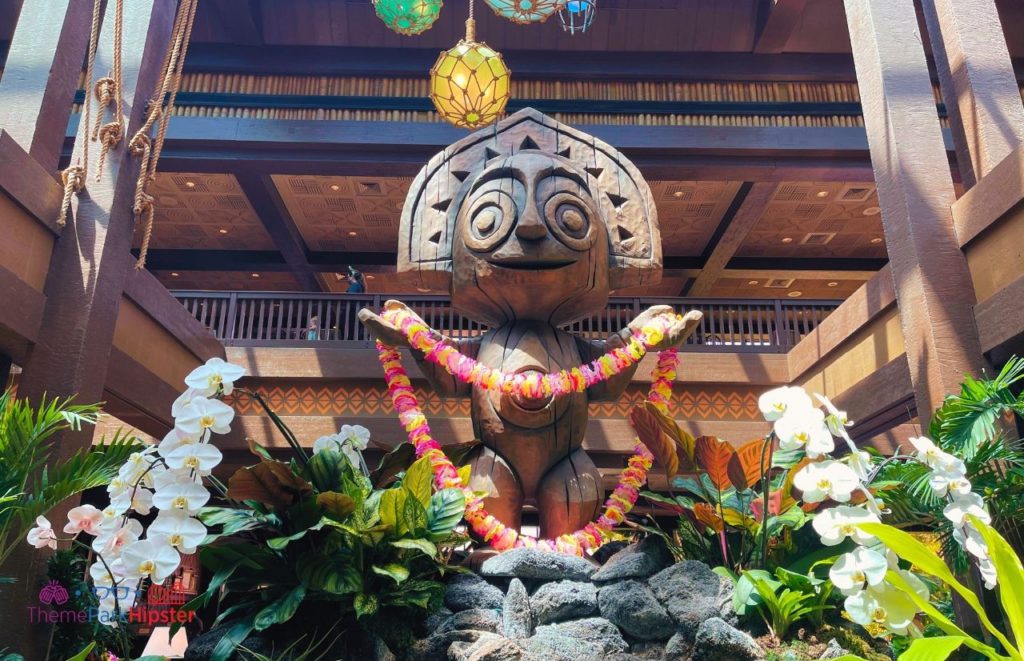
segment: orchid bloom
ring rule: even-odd
[[[360,425],[342,425],[338,435],[342,439],[350,443],[354,449],[361,451],[365,450],[368,446],[371,434],[368,429]]]
[[[935,470],[948,473],[966,474],[966,466],[962,460],[942,450],[930,439],[926,437],[911,437],[909,440],[917,452],[915,456],[918,460]]]
[[[834,440],[825,422],[824,414],[820,409],[814,408],[787,410],[786,414],[776,421],[774,427],[775,432],[779,439],[781,450],[792,450],[803,449],[809,458],[813,458],[830,453],[834,450]]]
[[[852,469],[839,461],[828,460],[818,463],[808,464],[795,475],[793,485],[803,493],[803,500],[808,503],[821,502],[828,498],[838,502],[848,502],[853,491],[859,486],[860,482]]]
[[[910,597],[901,590],[885,582],[881,582],[846,598],[844,608],[854,622],[866,627],[870,631],[883,627],[885,631],[902,634],[906,634],[918,612],[916,605]],[[899,571],[904,579],[924,598],[928,597],[927,587],[915,576],[909,572]]]
[[[848,537],[858,544],[865,545],[874,543],[876,538],[860,529],[858,524],[865,523],[880,523],[879,517],[864,509],[852,506],[838,506],[819,512],[812,521],[812,526],[820,537],[823,544],[827,546],[835,546],[841,543]]]
[[[195,397],[188,406],[183,407],[180,416],[175,419],[175,425],[177,429],[186,434],[197,435],[205,434],[207,430],[220,434],[226,434],[230,432],[230,424],[234,417],[234,410],[229,406],[218,400],[213,400],[202,397]]]
[[[185,469],[194,470],[203,475],[207,474],[222,461],[223,457],[222,453],[216,446],[204,443],[182,445],[163,457],[170,469]]]
[[[200,440],[198,435],[186,434],[176,427],[169,431],[157,446],[157,450],[161,457],[165,457],[169,454],[182,446],[194,444],[198,443]]]
[[[203,393],[194,388],[189,388],[178,396],[172,404],[172,409],[171,411],[172,417],[176,418],[180,415],[182,410],[191,403],[192,399],[197,396],[203,396]]]
[[[68,512],[68,522],[63,529],[65,533],[74,534],[82,532],[92,535],[98,534],[104,519],[104,513],[92,505],[87,504],[76,507],[72,509]]]
[[[182,510],[171,510],[166,512],[162,512],[151,525],[149,529],[151,534],[158,535],[166,538],[168,543],[173,546],[180,552],[187,555],[194,553],[207,534],[207,529],[198,519],[191,517]]]
[[[840,411],[826,396],[819,394],[814,395],[828,411],[828,416],[824,419],[831,433],[844,439],[850,445],[852,451],[853,448],[852,441],[846,428],[853,425],[853,422],[849,420],[846,411]]]
[[[971,493],[972,485],[970,481],[966,477],[959,473],[936,472],[932,473],[929,482],[930,486],[938,497],[944,497],[949,494],[956,498]]]
[[[234,382],[243,377],[246,373],[244,368],[227,362],[217,357],[208,360],[205,364],[194,369],[185,379],[185,384],[189,386],[203,396],[212,396],[222,391],[224,395],[231,395]]]
[[[866,482],[870,476],[873,467],[871,454],[861,450],[855,450],[842,459],[850,467],[862,482]]]
[[[209,501],[210,493],[203,486],[191,480],[181,480],[170,482],[157,489],[152,502],[159,510],[169,510],[176,509],[186,511],[190,514],[194,514]]]
[[[107,557],[118,557],[125,546],[138,540],[143,533],[142,523],[134,519],[129,519],[119,530],[106,530],[93,540],[92,547],[95,552]]]
[[[27,538],[28,543],[38,549],[46,547],[53,549],[57,549],[57,539],[50,523],[45,517],[40,515],[36,519],[36,526],[32,528],[28,531]]]
[[[991,516],[985,508],[984,499],[978,494],[972,492],[962,496],[958,496],[943,509],[943,515],[958,528],[968,523],[967,516],[973,516],[987,525],[991,523]]]
[[[865,586],[876,586],[884,580],[889,567],[887,559],[884,555],[865,547],[858,547],[851,552],[840,555],[830,570],[829,576],[833,583],[844,595],[851,596],[863,590]]]
[[[990,590],[994,589],[998,583],[998,576],[993,562],[987,558],[978,560],[977,566],[982,577],[986,588]]]
[[[796,387],[783,386],[766,392],[759,397],[758,404],[760,410],[766,421],[773,422],[780,419],[789,412],[793,411],[813,408],[813,404],[810,398],[802,388]]]
[[[123,548],[121,557],[124,564],[125,574],[129,579],[150,578],[154,583],[159,585],[178,568],[180,561],[180,554],[168,543],[166,538],[157,536],[135,542],[127,545]]]
[[[111,505],[124,511],[132,510],[144,516],[148,515],[154,503],[153,498],[153,492],[140,486],[135,488],[124,491],[119,497],[111,501]]]

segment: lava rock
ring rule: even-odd
[[[612,556],[629,545],[626,541],[616,540],[607,543],[603,545],[596,551],[591,556],[593,560],[602,565]]]
[[[505,636],[511,639],[527,638],[533,634],[534,620],[531,610],[530,597],[524,585],[520,579],[514,578],[511,582],[503,603],[502,620]]]
[[[531,597],[531,608],[537,625],[546,624],[568,619],[585,617],[595,614],[598,609],[597,588],[590,583],[564,580],[541,585]]]
[[[676,632],[669,640],[666,644],[664,651],[664,661],[683,661],[690,658],[693,646],[683,634]]]
[[[440,634],[452,631],[462,631],[467,630],[482,631],[494,633],[502,633],[502,621],[497,611],[490,609],[471,609],[456,613],[439,625],[433,635]]]
[[[849,651],[842,647],[840,643],[833,637],[828,643],[826,648],[818,658],[822,660],[837,659],[850,653]]]
[[[396,657],[384,641],[379,636],[373,635],[373,648],[372,657],[373,661],[396,661]]]
[[[660,604],[647,586],[637,580],[626,580],[602,587],[599,592],[598,598],[601,615],[631,636],[641,640],[668,640],[676,631],[674,621]]]
[[[442,607],[437,610],[430,613],[423,622],[422,627],[422,631],[426,637],[436,632],[439,627],[455,613],[447,607]]]
[[[447,584],[444,600],[447,607],[455,612],[472,609],[500,609],[504,598],[503,592],[498,588],[490,584],[475,574],[458,574]]]
[[[604,656],[628,651],[628,645],[615,625],[603,618],[593,617],[537,627],[535,635],[522,643],[526,651],[546,659],[557,659],[565,661],[587,661]]]
[[[663,539],[655,535],[650,535],[637,543],[627,546],[609,558],[606,563],[592,575],[591,580],[597,583],[629,578],[646,578],[664,569],[673,563],[673,558]]]
[[[678,624],[680,630],[689,640],[693,640],[699,626],[710,618],[720,618],[721,614],[720,596],[722,589],[722,580],[704,563],[693,560],[686,560],[660,571],[649,579],[648,584],[655,596]]]
[[[475,643],[454,643],[449,649],[449,661],[543,661],[537,657],[526,652],[513,641],[503,637],[497,637],[492,639],[481,639]]]
[[[456,641],[452,642],[447,651],[447,657],[449,661],[468,661],[475,653],[479,649],[486,644],[494,642],[501,642],[506,643],[511,642],[499,635],[486,632],[481,632],[481,636],[476,641]]]
[[[693,657],[693,661],[755,661],[766,658],[764,652],[751,636],[733,627],[720,618],[713,617],[700,624],[696,634]]]
[[[472,643],[483,637],[490,637],[494,636],[493,632],[453,630],[432,635],[425,639],[418,641],[409,649],[406,658],[418,661],[447,661],[449,647],[454,643],[459,641]]]
[[[586,580],[595,572],[595,565],[581,557],[548,552],[527,548],[517,548],[502,553],[485,561],[481,567],[481,575],[489,577],[516,577],[522,579],[565,579]]]

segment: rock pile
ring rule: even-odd
[[[447,586],[444,609],[427,620],[427,635],[413,646],[407,658],[426,661],[588,661],[593,659],[640,660],[752,661],[763,658],[764,652],[749,635],[735,628],[736,618],[731,609],[732,582],[715,575],[705,563],[689,560],[676,563],[660,538],[652,536],[609,555],[602,566],[588,559],[551,554],[529,549],[517,549],[486,559],[477,575],[457,575]]]

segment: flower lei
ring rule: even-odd
[[[464,484],[457,470],[433,437],[397,350],[378,341],[377,349],[394,406],[418,457],[427,456],[434,470],[435,485],[438,489],[460,488],[466,496],[465,518],[471,529],[493,548],[500,550],[522,547],[578,555],[595,550],[606,540],[612,528],[623,521],[636,502],[654,458],[648,448],[637,438],[630,458],[617,486],[605,502],[603,515],[580,530],[551,539],[541,539],[522,534],[504,524],[486,511],[482,499]],[[617,348],[585,366],[552,374],[522,378],[521,374],[510,375],[486,367],[438,340],[422,320],[405,310],[385,311],[385,318],[403,330],[412,346],[464,382],[484,388],[528,397],[555,396],[581,391],[588,386],[605,380],[639,361],[649,348],[661,341],[670,320],[661,316],[634,334],[625,347]],[[667,414],[679,356],[675,348],[659,352],[647,400]]]

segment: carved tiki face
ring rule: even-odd
[[[412,185],[403,211],[398,263],[399,271],[416,271],[426,287],[450,289],[453,306],[460,314],[493,326],[519,319],[544,321],[557,326],[600,312],[606,304],[609,290],[660,280],[661,255],[656,213],[647,185],[631,162],[609,146],[529,109],[456,143],[430,161]]]

